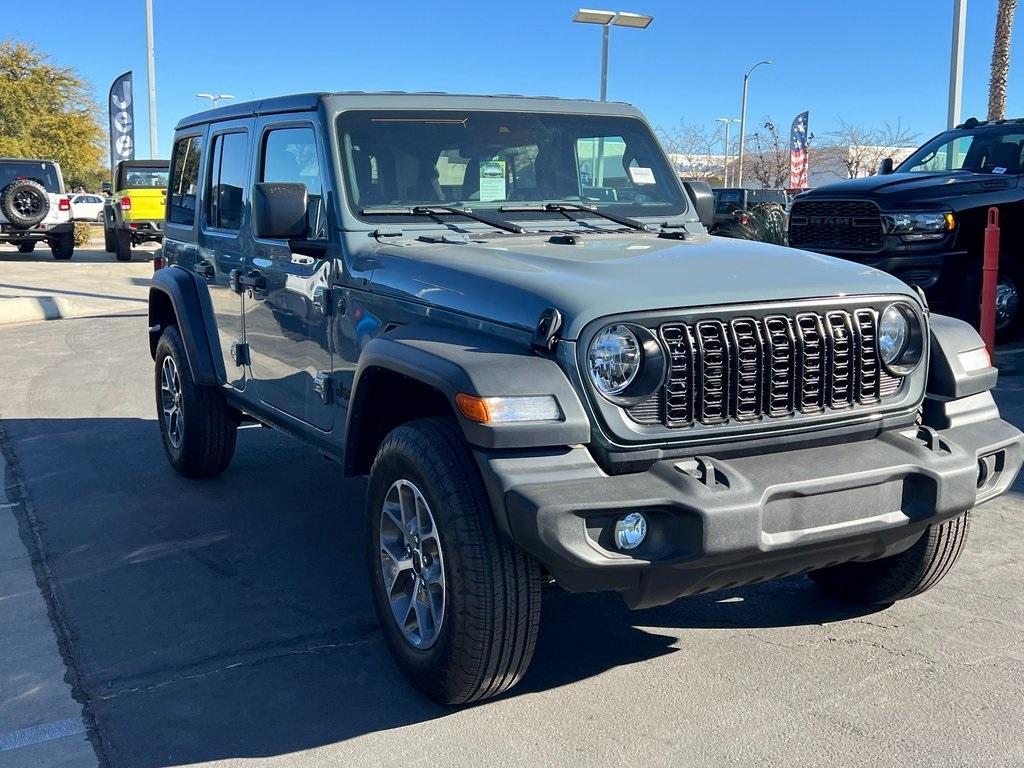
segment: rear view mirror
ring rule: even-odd
[[[711,227],[714,221],[714,213],[715,209],[714,196],[710,185],[704,181],[683,181],[683,185],[694,204],[695,210],[701,223],[707,228]]]
[[[305,185],[300,183],[262,182],[254,185],[252,200],[253,234],[255,238],[281,240],[303,239],[306,235],[308,230],[307,214],[308,204],[308,193]]]
[[[892,157],[882,159],[879,165],[878,172],[879,175],[887,175],[893,173],[894,167],[894,163]]]

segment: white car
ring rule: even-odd
[[[103,214],[104,200],[100,195],[84,193],[72,196],[71,203],[72,218],[75,220],[92,221],[103,221]]]

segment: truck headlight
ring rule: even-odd
[[[951,212],[933,211],[926,211],[916,212],[909,211],[884,213],[882,217],[884,230],[888,234],[897,234],[905,241],[921,241],[941,239],[955,227],[955,217]]]
[[[877,343],[879,356],[885,368],[895,376],[904,376],[910,373],[921,361],[923,350],[923,333],[920,320],[915,312],[907,304],[895,303],[885,307],[879,318]]]
[[[593,386],[607,399],[619,406],[628,407],[644,400],[651,396],[663,382],[666,369],[665,355],[653,332],[649,329],[638,325],[628,325],[624,323],[612,323],[599,330],[594,336],[588,347],[584,363]]]

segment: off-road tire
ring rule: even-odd
[[[222,392],[216,387],[197,384],[192,377],[181,336],[176,326],[170,325],[163,332],[157,345],[155,361],[155,382],[157,415],[163,446],[169,462],[181,474],[190,478],[208,478],[220,475],[229,465],[235,452],[240,413],[227,403]],[[172,357],[179,376],[181,391],[181,405],[184,415],[181,445],[176,447],[170,442],[162,405],[161,377],[164,358]]]
[[[41,183],[33,179],[19,179],[8,184],[0,190],[0,210],[11,224],[19,228],[25,228],[34,227],[45,219],[50,209],[50,201],[45,188]],[[24,210],[26,203],[30,206],[31,210]]]
[[[108,253],[113,253],[116,248],[116,241],[113,229],[107,225],[106,221],[104,219],[104,241],[105,251]]]
[[[75,246],[73,234],[65,234],[52,239],[49,243],[53,257],[57,260],[70,260],[73,255]]]
[[[124,262],[130,261],[132,257],[132,251],[131,234],[127,230],[121,229],[114,230],[115,240],[115,247],[114,249],[116,260]]]
[[[372,467],[366,498],[366,552],[372,595],[384,636],[399,666],[415,686],[440,704],[463,704],[496,696],[518,683],[528,667],[535,647],[541,608],[541,576],[538,564],[498,532],[479,472],[457,428],[449,420],[435,418],[408,422],[386,435]],[[444,562],[445,604],[436,642],[424,651],[413,646],[398,627],[385,591],[381,565],[379,529],[384,500],[393,483],[402,478],[415,484],[430,507],[437,529]]]
[[[916,596],[936,585],[952,568],[960,556],[966,543],[970,522],[970,511],[954,519],[929,526],[919,540],[909,549],[899,554],[874,561],[847,563],[812,572],[808,575],[827,592],[839,598],[870,605],[888,605],[898,600]]]
[[[25,241],[18,243],[17,248],[18,252],[22,254],[28,254],[33,252],[36,245],[36,241]]]

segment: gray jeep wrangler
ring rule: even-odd
[[[708,189],[680,184],[643,116],[629,105],[511,97],[345,93],[300,95],[229,106],[182,119],[176,129],[166,207],[165,267],[153,277],[148,314],[159,426],[168,461],[186,477],[212,477],[229,467],[240,422],[256,422],[291,433],[339,463],[347,475],[366,475],[366,554],[373,600],[392,654],[416,686],[441,703],[464,703],[500,694],[522,678],[535,647],[544,582],[552,579],[569,591],[617,590],[632,608],[655,606],[686,596],[805,572],[834,596],[882,605],[928,590],[946,574],[963,550],[971,509],[1007,490],[1022,464],[1022,433],[1001,419],[991,393],[997,374],[976,333],[962,322],[930,313],[921,293],[881,271],[811,253],[706,235],[714,211]]]

